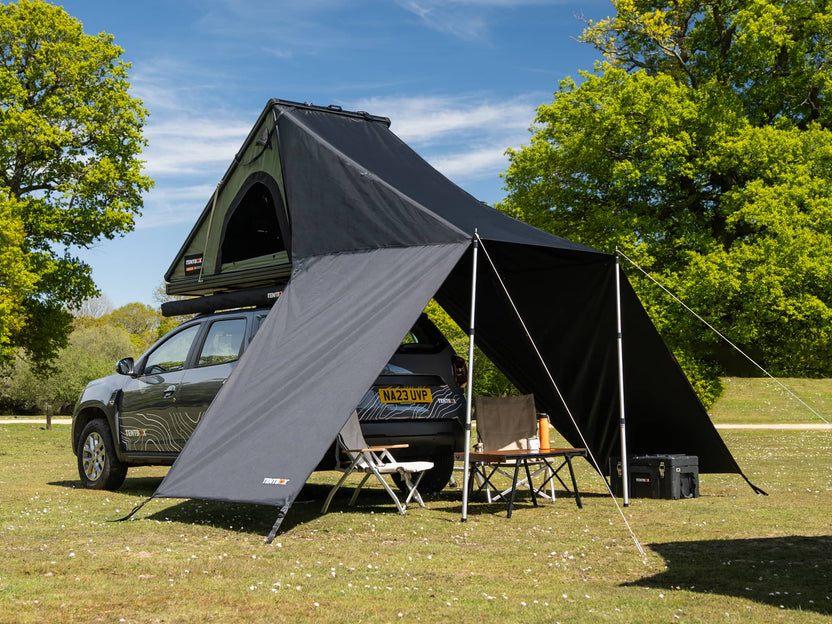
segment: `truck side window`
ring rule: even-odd
[[[199,325],[194,325],[182,331],[177,333],[167,340],[148,356],[144,367],[143,374],[148,375],[161,374],[167,372],[183,370],[190,349],[199,331]]]
[[[197,366],[204,367],[234,361],[239,358],[243,344],[243,339],[245,335],[246,322],[244,318],[231,319],[215,321],[210,327],[199,357]]]

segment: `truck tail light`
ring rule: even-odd
[[[458,387],[463,388],[467,385],[468,373],[467,365],[464,359],[457,355],[452,356],[452,364],[454,380]]]

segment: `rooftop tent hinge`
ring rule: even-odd
[[[263,128],[262,132],[259,135],[255,142],[255,146],[260,147],[260,150],[246,162],[241,162],[243,151],[242,149],[235,158],[240,165],[244,166],[248,166],[252,164],[260,158],[264,154],[267,149],[271,149],[271,131],[267,128]]]
[[[256,145],[263,146],[269,148],[271,147],[270,136],[270,132],[268,128],[264,127],[262,131],[258,137],[256,141]]]

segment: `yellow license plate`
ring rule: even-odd
[[[430,388],[401,387],[403,388],[379,388],[379,398],[382,403],[428,403],[432,402],[432,394]]]

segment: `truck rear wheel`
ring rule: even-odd
[[[89,422],[82,431],[77,450],[77,462],[79,475],[83,486],[89,489],[117,490],[125,480],[127,472],[127,466],[121,463],[117,458],[109,427],[103,419],[96,419]]]

